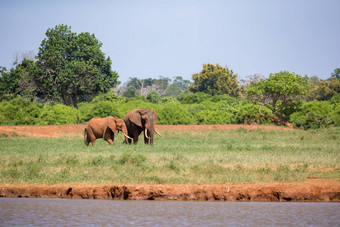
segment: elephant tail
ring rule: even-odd
[[[85,127],[84,132],[84,143],[86,146],[86,143],[87,131]]]

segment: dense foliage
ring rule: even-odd
[[[32,99],[37,98],[47,101],[62,101],[65,105],[77,107],[78,100],[85,100],[98,94],[107,91],[118,84],[118,74],[111,69],[111,62],[110,57],[105,58],[105,54],[101,51],[102,43],[97,40],[94,34],[86,33],[77,34],[71,31],[71,28],[65,25],[59,25],[54,28],[47,29],[46,37],[41,43],[37,57],[37,61],[25,59],[8,73],[4,67],[0,69],[1,74],[0,85],[1,90],[0,95],[0,99],[11,99],[18,95]]]
[[[210,64],[203,64],[203,68],[201,72],[193,75],[192,77],[194,82],[193,84],[189,85],[189,90],[193,92],[204,92],[208,94],[214,95],[223,94],[227,94],[234,97],[238,97],[240,94],[240,90],[239,85],[237,79],[237,74],[234,74],[233,70],[231,70],[227,67],[223,67],[217,64],[216,65]]]
[[[291,127],[293,126],[289,122],[290,115],[294,112],[295,108],[299,105],[299,100],[307,93],[308,89],[307,83],[301,76],[297,76],[293,73],[286,71],[281,71],[281,72],[269,75],[269,78],[261,80],[255,83],[251,84],[248,90],[248,95],[253,102],[261,105],[259,111],[260,116],[268,118],[275,122]],[[261,109],[262,106],[269,108],[274,116],[262,114]]]
[[[160,102],[154,103],[143,97],[139,96],[132,98],[126,98],[111,92],[97,96],[92,102],[81,102],[78,109],[61,104],[42,103],[31,102],[22,98],[16,98],[9,101],[4,101],[0,102],[0,119],[1,125],[33,125],[72,124],[85,123],[93,117],[105,117],[109,115],[123,118],[126,113],[133,109],[140,108],[151,108],[155,110],[159,117],[158,124],[271,124],[270,119],[260,117],[258,111],[258,107],[248,100],[242,100],[225,95],[213,96],[201,93],[182,95],[182,99],[180,100],[169,97],[160,98]],[[291,115],[291,123],[296,127],[306,129],[332,126],[340,126],[340,95],[336,95],[329,101],[320,101],[316,100],[309,102],[300,102],[298,106]],[[271,115],[271,110],[265,106],[262,110],[262,114]],[[194,103],[187,103],[187,96],[190,97],[199,96],[193,99],[198,101]]]

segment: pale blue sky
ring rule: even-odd
[[[0,65],[10,69],[16,53],[32,51],[36,54],[48,28],[53,28],[57,25],[64,24],[71,26],[71,30],[78,33],[83,32],[94,33],[97,39],[103,43],[102,51],[112,59],[112,69],[118,72],[120,81],[125,82],[131,77],[144,78],[148,77],[157,78],[161,76],[172,78],[176,76],[181,76],[186,79],[191,79],[192,74],[201,72],[203,63],[226,65],[239,75],[239,80],[258,72],[265,76],[285,69],[300,75],[317,76],[324,79],[328,78],[335,68],[340,68],[340,0],[237,0],[233,1],[213,0],[114,0],[110,1],[98,0],[94,1],[86,0],[0,0]]]

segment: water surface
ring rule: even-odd
[[[207,202],[133,201],[98,200],[54,199],[0,198],[0,226],[81,226],[88,225],[97,226],[101,225],[116,226],[225,226],[326,226],[340,226],[340,203],[295,203],[245,202]]]

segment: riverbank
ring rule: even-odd
[[[0,186],[0,197],[15,198],[15,197],[26,198],[54,198],[77,199],[93,199],[116,200],[154,200],[163,201],[167,200],[176,201],[248,201],[271,202],[340,202],[340,179],[309,179],[304,182],[288,183],[272,183],[216,185],[164,185],[156,184],[134,185],[115,185],[89,186],[85,185],[69,186]]]

